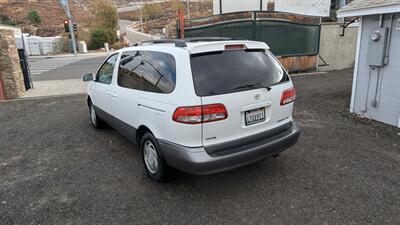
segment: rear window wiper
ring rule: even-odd
[[[267,89],[269,92],[272,88],[270,86],[259,84],[244,84],[246,85],[242,85],[232,88],[231,90],[245,89],[247,89],[245,88],[250,89],[264,88]]]

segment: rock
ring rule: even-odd
[[[24,80],[19,60],[19,57],[16,45],[14,34],[12,30],[4,30],[0,30],[0,85],[2,85],[2,90],[6,99],[13,99],[21,97],[25,94],[25,89]]]

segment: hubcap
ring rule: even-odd
[[[96,113],[93,105],[92,104],[90,111],[91,119],[93,124],[96,124]]]
[[[156,149],[152,142],[148,141],[146,141],[144,145],[144,158],[145,164],[148,170],[153,174],[157,172],[158,168],[158,157]]]

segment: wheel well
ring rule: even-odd
[[[136,132],[136,140],[138,144],[139,146],[141,142],[141,140],[144,134],[148,132],[153,133],[150,130],[150,129],[143,125],[139,126],[139,127]]]
[[[92,101],[89,95],[87,98],[87,105],[90,106],[90,105],[92,102]]]

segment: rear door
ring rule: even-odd
[[[228,118],[224,120],[213,122],[203,124],[203,144],[205,147],[229,141],[235,140],[268,130],[290,121],[291,117],[293,104],[289,104],[284,106],[280,106],[280,99],[283,91],[292,87],[292,83],[286,73],[269,51],[263,50],[245,50],[229,50],[195,54],[191,56],[191,64],[196,94],[201,97],[203,105],[221,103],[226,107],[228,114]]]

